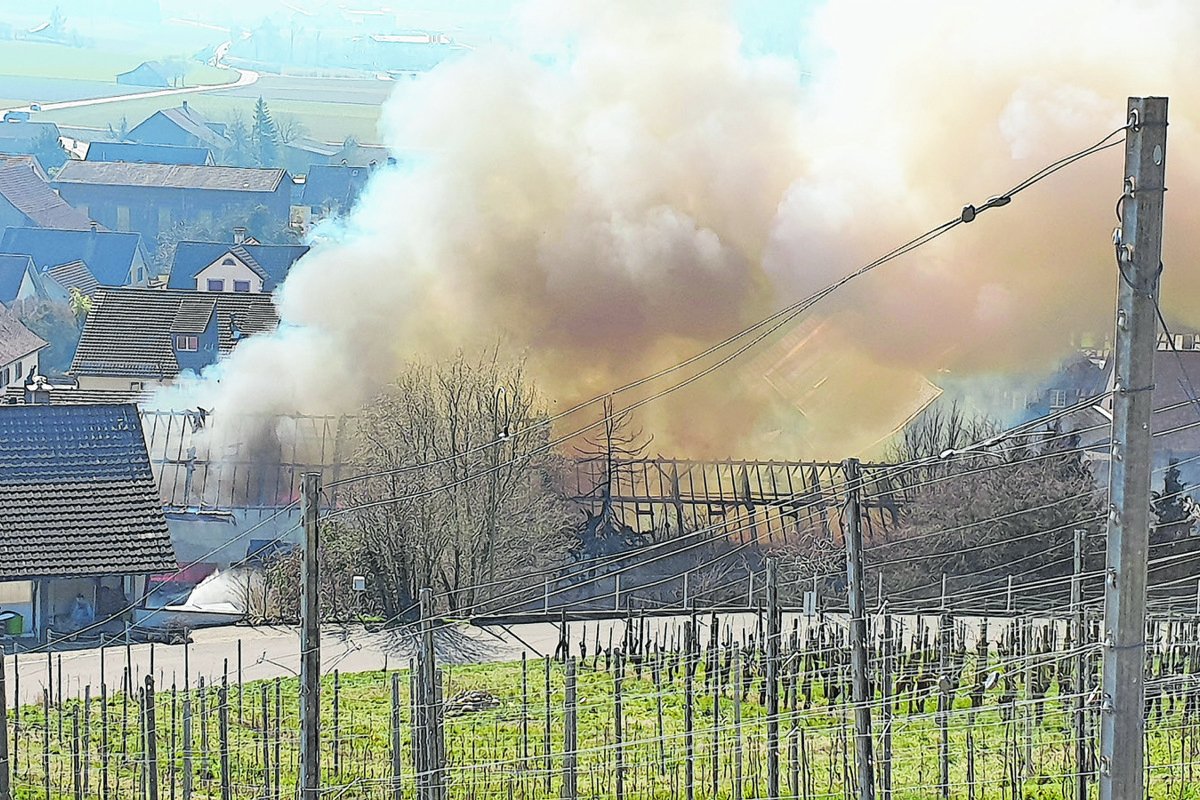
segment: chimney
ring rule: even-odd
[[[35,375],[25,384],[25,403],[30,404],[49,405],[51,401],[50,398],[50,387],[47,380],[42,375]]]
[[[98,229],[98,223],[94,221],[90,221],[90,230],[91,234],[97,233]]]
[[[188,112],[189,109],[188,102],[186,99],[182,101],[182,107],[184,111],[184,112]]]
[[[245,240],[247,228],[243,227],[236,227],[233,229],[234,239],[234,244],[243,244]]]

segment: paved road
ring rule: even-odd
[[[230,67],[239,73],[238,80],[231,83],[158,90],[120,95],[40,104],[40,111],[51,111],[132,100],[190,94],[203,92],[224,91],[241,88],[254,84],[260,77],[258,72]],[[30,105],[0,109],[0,113],[11,111],[23,111],[28,112],[32,110]]]

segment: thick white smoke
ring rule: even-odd
[[[197,398],[206,407],[282,413],[351,411],[391,378],[405,357],[474,346],[499,330],[526,352],[546,392],[564,403],[598,394],[696,351],[997,192],[1058,157],[1086,146],[1123,123],[1127,95],[1171,96],[1165,305],[1182,316],[1195,281],[1196,236],[1188,223],[1196,195],[1197,12],[1190,3],[1072,0],[979,5],[933,0],[904,3],[838,1],[815,10],[803,49],[806,63],[746,56],[725,2],[573,0],[531,4],[525,18],[543,53],[552,42],[570,57],[551,65],[520,48],[487,47],[399,89],[383,111],[387,142],[427,153],[414,169],[380,173],[334,243],[317,248],[297,265],[278,296],[285,324],[278,334],[246,341]],[[671,449],[703,455],[845,456],[874,440],[882,423],[913,403],[912,372],[1034,370],[1067,351],[1075,335],[1109,331],[1114,280],[1109,239],[1122,178],[1119,146],[1033,187],[1012,203],[831,297],[820,344],[842,356],[829,362],[869,375],[808,419],[779,413],[792,402],[743,369],[650,408],[645,424]],[[754,433],[782,428],[775,454]]]

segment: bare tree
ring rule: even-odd
[[[449,361],[412,364],[362,411],[359,421],[359,446],[353,465],[364,478],[348,485],[349,524],[358,531],[362,566],[381,610],[389,619],[401,616],[423,587],[436,588],[451,612],[470,612],[489,600],[521,596],[521,576],[563,562],[569,545],[567,508],[560,495],[562,459],[550,446],[550,433],[543,402],[521,364],[503,360],[499,344],[473,358],[461,352]]]

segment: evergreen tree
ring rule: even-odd
[[[262,96],[256,101],[252,134],[259,166],[270,167],[277,163],[279,155],[279,136],[278,129]]]

